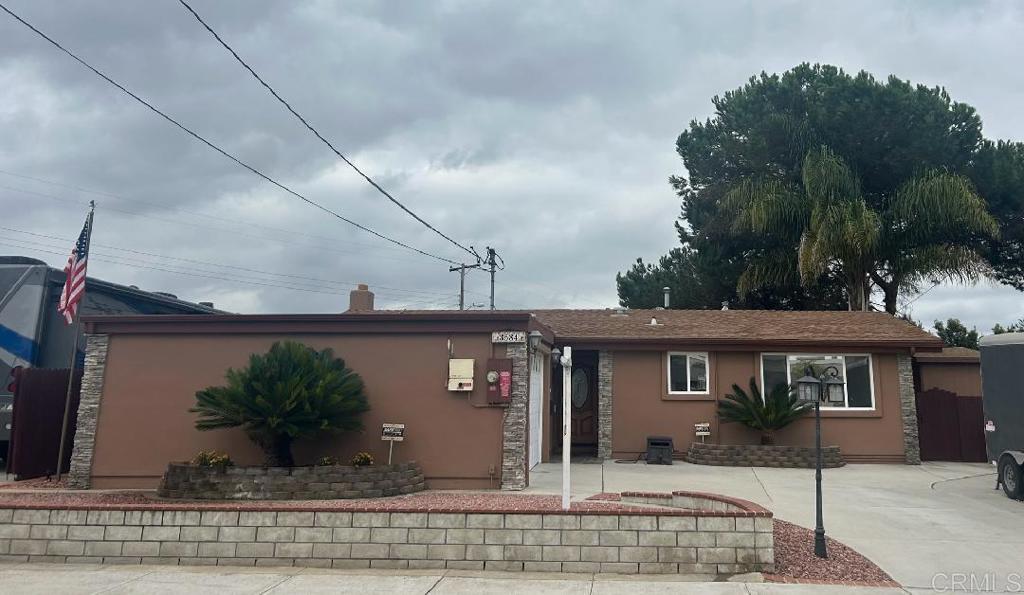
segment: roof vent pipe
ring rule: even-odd
[[[667,309],[670,307],[670,287],[667,286],[663,287],[664,299],[664,308]]]

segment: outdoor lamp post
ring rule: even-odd
[[[820,403],[827,398],[830,402],[843,401],[844,382],[838,379],[838,370],[831,366],[824,371],[820,377],[815,377],[812,366],[806,366],[803,376],[796,381],[798,397],[801,401],[814,403],[815,407],[816,433],[816,469],[815,473],[816,491],[816,521],[814,551],[815,555],[820,558],[828,558],[823,522],[822,505],[822,472],[821,429]]]

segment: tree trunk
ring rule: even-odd
[[[847,284],[848,302],[850,311],[867,311],[868,309],[870,286],[866,275],[854,275],[849,280]]]
[[[290,467],[294,466],[294,461],[291,449],[291,445],[292,441],[290,437],[284,434],[279,434],[257,441],[264,453],[266,465],[272,467]]]
[[[884,303],[885,311],[894,316],[897,314],[898,285],[894,283],[886,287],[883,287],[884,295]]]
[[[899,289],[900,284],[899,279],[894,278],[890,281],[886,281],[876,274],[872,274],[872,281],[882,289],[884,296],[884,303],[885,311],[890,314],[895,316],[897,312]]]
[[[770,431],[763,431],[761,436],[760,443],[763,445],[775,445],[774,432]]]

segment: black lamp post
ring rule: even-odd
[[[815,406],[816,432],[816,470],[815,474],[816,488],[816,521],[814,551],[815,555],[820,558],[828,558],[823,522],[822,505],[822,466],[820,405],[823,400],[827,400],[831,402],[844,402],[844,382],[838,378],[838,369],[830,366],[817,378],[812,366],[806,366],[803,377],[796,381],[799,400],[806,402],[813,402]]]

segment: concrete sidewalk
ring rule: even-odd
[[[623,593],[635,595],[689,593],[735,595],[784,593],[801,594],[850,592],[850,587],[825,587],[818,585],[786,585],[761,583],[687,582],[675,577],[642,577],[607,575],[569,575],[557,574],[438,571],[349,571],[291,568],[270,568],[103,566],[32,564],[0,565],[0,592],[13,595],[32,594],[153,594],[174,593],[228,595],[266,594],[271,595],[332,593],[445,594],[485,594],[506,595],[524,593],[580,595]],[[859,594],[903,593],[901,589],[853,589]]]
[[[987,580],[993,591],[1012,590],[1015,581],[1024,587],[1024,503],[1007,499],[1001,491],[994,490],[995,473],[991,464],[927,463],[919,466],[893,465],[852,465],[823,471],[824,522],[828,535],[847,544],[868,557],[904,586],[928,590],[950,586],[956,572],[975,577],[977,585]],[[574,498],[583,498],[599,492],[688,490],[724,494],[754,501],[772,510],[778,518],[812,529],[814,522],[814,470],[736,467],[711,467],[680,463],[668,466],[607,462],[573,465]],[[531,493],[559,493],[561,465],[543,464],[531,471]]]

